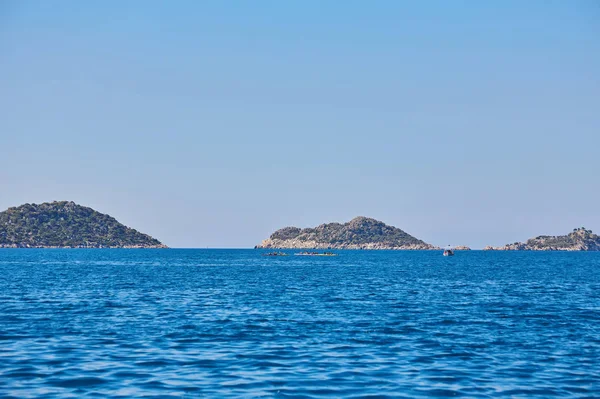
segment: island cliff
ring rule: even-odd
[[[591,231],[584,228],[577,228],[567,235],[559,236],[540,236],[530,239],[525,242],[517,242],[500,247],[487,246],[483,250],[509,250],[552,251],[600,251],[600,237]]]
[[[371,218],[357,217],[344,224],[336,223],[323,224],[314,228],[308,228],[286,227],[275,232],[255,248],[264,248],[283,249],[287,248],[300,249],[385,249],[408,250],[439,249],[414,237],[397,228]]]
[[[159,248],[167,248],[164,244],[148,235],[139,232],[120,223],[112,217],[98,212],[90,208],[78,205],[73,202],[61,201],[55,201],[50,203],[34,204],[26,204],[0,212],[0,247],[25,248]]]

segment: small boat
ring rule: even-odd
[[[454,256],[454,248],[453,248],[449,246],[448,247],[444,249],[443,256]]]

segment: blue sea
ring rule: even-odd
[[[0,398],[177,397],[385,398],[452,397],[484,398],[507,397],[600,397],[600,253],[459,252],[453,257],[443,257],[439,251],[338,251],[338,257],[263,257],[260,250],[73,250],[1,249],[0,254]]]

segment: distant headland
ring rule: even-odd
[[[26,204],[16,207],[12,207],[0,213],[0,247],[9,248],[167,248],[164,244],[150,236],[139,232],[120,223],[115,218],[69,201],[56,201],[51,203],[33,204]]]
[[[254,248],[291,249],[383,249],[406,250],[427,250],[439,248],[425,242],[412,236],[400,229],[371,218],[363,217],[357,217],[346,223],[333,223],[323,224],[313,228],[285,227],[277,231]]]
[[[513,251],[517,250],[534,251],[600,251],[600,237],[591,231],[582,227],[574,229],[570,234],[559,236],[548,236],[544,235],[529,239],[525,243],[521,242],[517,242],[500,247],[487,246],[483,250],[496,250]]]

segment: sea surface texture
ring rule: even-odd
[[[600,253],[459,252],[453,257],[443,257],[439,251],[339,251],[338,257],[265,257],[257,250],[71,250],[0,249],[0,398],[158,397],[288,397],[299,398],[422,397],[459,397],[480,398],[509,397],[600,397]]]

